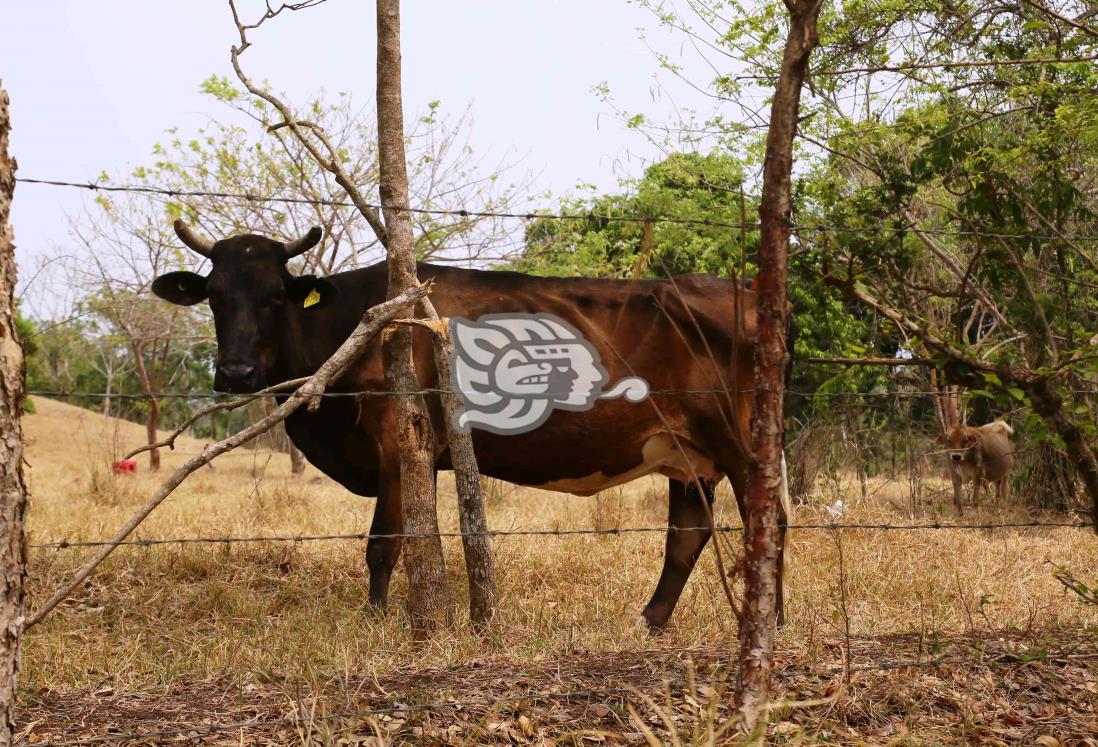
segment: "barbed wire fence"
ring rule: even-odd
[[[602,221],[644,224],[657,223],[742,230],[757,230],[760,225],[758,221],[719,221],[708,219],[657,215],[630,215],[607,212],[563,213],[548,211],[489,211],[461,208],[447,209],[404,206],[399,209],[412,213],[445,216],[506,218],[527,221],[543,220],[566,221]],[[261,202],[314,205],[355,209],[351,202],[310,198],[284,197],[237,192],[172,189],[141,185],[116,185],[104,183],[18,177],[17,182],[42,186],[72,188],[97,192],[149,194],[167,197],[211,197]],[[955,229],[935,227],[922,227],[911,221],[897,221],[897,225],[863,226],[850,226],[813,223],[802,224],[794,223],[789,227],[795,232],[876,233],[919,229],[921,233],[940,236],[993,238],[1047,241],[1059,240],[1098,241],[1098,234],[1051,234],[1029,233],[1019,234],[973,229]],[[370,203],[369,207],[380,209],[380,205]]]
[[[684,689],[684,682],[665,680],[659,684],[559,691],[535,690],[478,698],[433,700],[319,714],[302,712],[294,715],[233,721],[174,724],[88,736],[86,730],[71,738],[51,734],[51,745],[90,745],[267,731],[280,728],[311,728],[317,724],[350,728],[378,717],[432,712],[451,713],[455,708],[490,709],[499,706],[523,707],[543,703],[592,702],[630,702],[641,697],[645,690]],[[822,531],[837,535],[845,531],[931,531],[1088,530],[1089,522],[1081,520],[975,521],[928,521],[907,523],[838,521],[819,522],[788,521],[781,524],[787,531]],[[1024,660],[1024,654],[976,654],[969,656],[932,656],[914,659],[885,659],[866,664],[852,664],[847,654],[842,667],[780,667],[774,672],[779,681],[804,676],[849,678],[855,673],[898,672],[962,667],[989,667]],[[200,536],[135,539],[113,544],[132,549],[172,546],[365,541],[375,538],[405,538],[422,536],[409,533],[391,534],[351,533],[236,536]],[[573,528],[489,530],[482,534],[492,539],[530,538],[617,537],[699,531],[709,527],[626,526],[607,528]],[[790,396],[854,399],[931,396],[932,390],[917,389],[908,391],[790,392]],[[57,539],[29,544],[35,554],[102,547],[112,542],[95,539]],[[1033,656],[1049,664],[1098,659],[1098,648],[1077,648],[1062,652],[1040,651]],[[724,390],[707,389],[654,391],[661,396],[711,396]],[[159,395],[201,399],[225,396],[200,392],[164,392]],[[396,392],[325,392],[325,396],[388,396]],[[43,396],[106,396],[106,392],[38,393]],[[729,535],[743,532],[743,525],[714,527],[718,534]],[[462,538],[462,531],[435,532],[439,538]],[[840,565],[838,583],[845,586],[844,571]],[[439,394],[442,389],[424,389],[421,394]]]
[[[511,703],[616,697],[625,698],[636,694],[637,688],[616,687],[562,692],[535,691],[490,698],[425,702],[327,714],[308,718],[335,721],[362,719],[391,714]],[[1048,529],[1088,528],[1090,522],[1069,520],[1050,521],[1036,520],[968,523],[935,521],[900,524],[885,522],[783,522],[784,530],[840,532],[844,530],[890,531]],[[601,214],[424,209],[406,207],[407,211],[436,215],[570,221],[593,220],[650,224],[656,222],[744,231],[758,229],[758,222],[729,222],[667,216]],[[386,534],[354,533],[302,535],[205,536],[134,539],[112,544],[136,548],[169,545],[347,541],[433,536],[448,538],[464,537],[462,532]],[[19,183],[94,191],[139,193],[171,198],[190,196],[354,208],[353,203],[242,193],[165,189],[147,185],[123,185],[19,177]],[[1098,234],[1016,234],[917,226],[909,221],[895,225],[867,227],[812,224],[790,226],[793,232],[873,233],[917,230],[930,235],[1028,241],[1098,241]],[[301,724],[306,716],[225,723],[194,724],[143,732],[127,732],[51,743],[73,745],[188,736]],[[633,527],[557,529],[494,530],[480,533],[490,538],[597,536],[700,531],[710,527],[637,526]],[[1098,56],[1070,58],[943,62],[842,69],[828,74],[835,75],[890,73],[938,68],[1040,64],[1067,64],[1093,62]],[[988,660],[978,658],[934,657],[908,661],[881,661],[871,665],[843,667],[815,672],[849,677],[850,673],[953,666]],[[73,392],[40,390],[30,394],[59,398],[83,397],[213,399],[225,397],[211,392],[169,392],[139,393]],[[904,391],[789,392],[790,396],[842,399],[926,397],[937,392],[913,389]],[[79,550],[113,543],[95,539],[57,539],[30,544],[35,551]],[[709,395],[727,392],[707,389],[668,389],[649,392],[655,396]],[[375,391],[323,392],[325,397],[393,396],[411,392]],[[1098,650],[1079,650],[1062,654],[1062,659],[1098,658]],[[714,531],[727,534],[744,531],[742,526],[716,526]],[[1098,394],[1096,389],[1076,388],[1069,391],[1080,394]],[[443,389],[422,389],[417,394],[442,394]],[[914,365],[900,359],[879,365]],[[288,394],[271,393],[260,396],[284,397]],[[1046,661],[1057,661],[1054,654]]]
[[[231,721],[159,725],[146,729],[126,730],[88,737],[85,732],[71,739],[55,734],[44,744],[74,746],[253,732],[283,728],[302,728],[316,724],[352,726],[383,716],[409,715],[427,712],[451,712],[454,708],[489,709],[500,706],[519,708],[553,702],[630,702],[641,697],[645,691],[662,690],[685,691],[685,680],[664,680],[658,683],[602,688],[565,690],[535,690],[484,697],[431,700],[317,714],[298,713],[294,715]],[[780,681],[805,676],[847,678],[856,673],[897,672],[963,667],[990,667],[1026,661],[1027,653],[980,652],[969,656],[930,656],[912,659],[885,659],[865,664],[852,664],[848,660],[840,667],[782,666],[774,674]],[[787,521],[781,525],[788,531],[921,531],[1088,530],[1090,522],[1079,520],[930,521],[906,523],[842,521],[823,522]],[[383,534],[351,533],[236,536],[201,536],[134,539],[115,544],[133,549],[167,546],[364,541],[375,538],[406,538],[426,536],[412,533]],[[626,526],[606,528],[561,528],[490,530],[481,534],[494,539],[524,538],[619,537],[630,535],[704,531],[709,527]],[[1040,650],[1031,656],[1050,664],[1098,659],[1097,648],[1073,648],[1063,651]],[[100,547],[112,543],[106,540],[85,539],[59,540],[31,543],[29,547],[37,553]],[[888,398],[892,396],[931,396],[930,389],[905,392],[874,391],[814,393],[827,396]],[[666,390],[665,395],[716,394],[724,390]],[[713,528],[720,534],[742,533],[743,525],[720,525]],[[443,531],[429,535],[450,539],[463,537],[461,531]],[[386,395],[393,392],[328,393],[329,396]],[[421,394],[439,393],[439,389],[424,389]],[[186,398],[197,393],[169,393]],[[839,584],[845,583],[841,566]]]

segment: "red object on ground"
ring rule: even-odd
[[[112,463],[112,469],[115,474],[136,474],[138,466],[136,460],[128,459],[130,460],[119,460]]]

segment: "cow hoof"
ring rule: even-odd
[[[663,634],[666,623],[658,623],[651,621],[643,612],[636,620],[636,627],[644,631],[651,636],[657,636]]]

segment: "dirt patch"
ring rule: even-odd
[[[120,693],[107,686],[91,693],[65,694],[45,691],[26,695],[20,718],[28,744],[69,744],[86,740],[128,744],[385,744],[408,741],[435,744],[575,744],[672,742],[672,732],[685,743],[722,744],[736,740],[730,729],[730,651],[712,648],[597,653],[579,652],[557,658],[522,662],[490,658],[451,668],[398,671],[379,678],[350,673],[310,683],[292,679],[235,684],[216,681],[176,682],[159,692]],[[940,640],[917,636],[821,640],[815,658],[780,656],[776,685],[779,701],[767,730],[771,744],[881,744],[1098,745],[1098,630],[1042,635],[995,632]]]

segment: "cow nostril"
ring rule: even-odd
[[[231,364],[224,364],[219,366],[219,372],[226,378],[230,380],[237,381],[245,379],[254,373],[256,367],[252,364],[240,363],[235,363]]]

